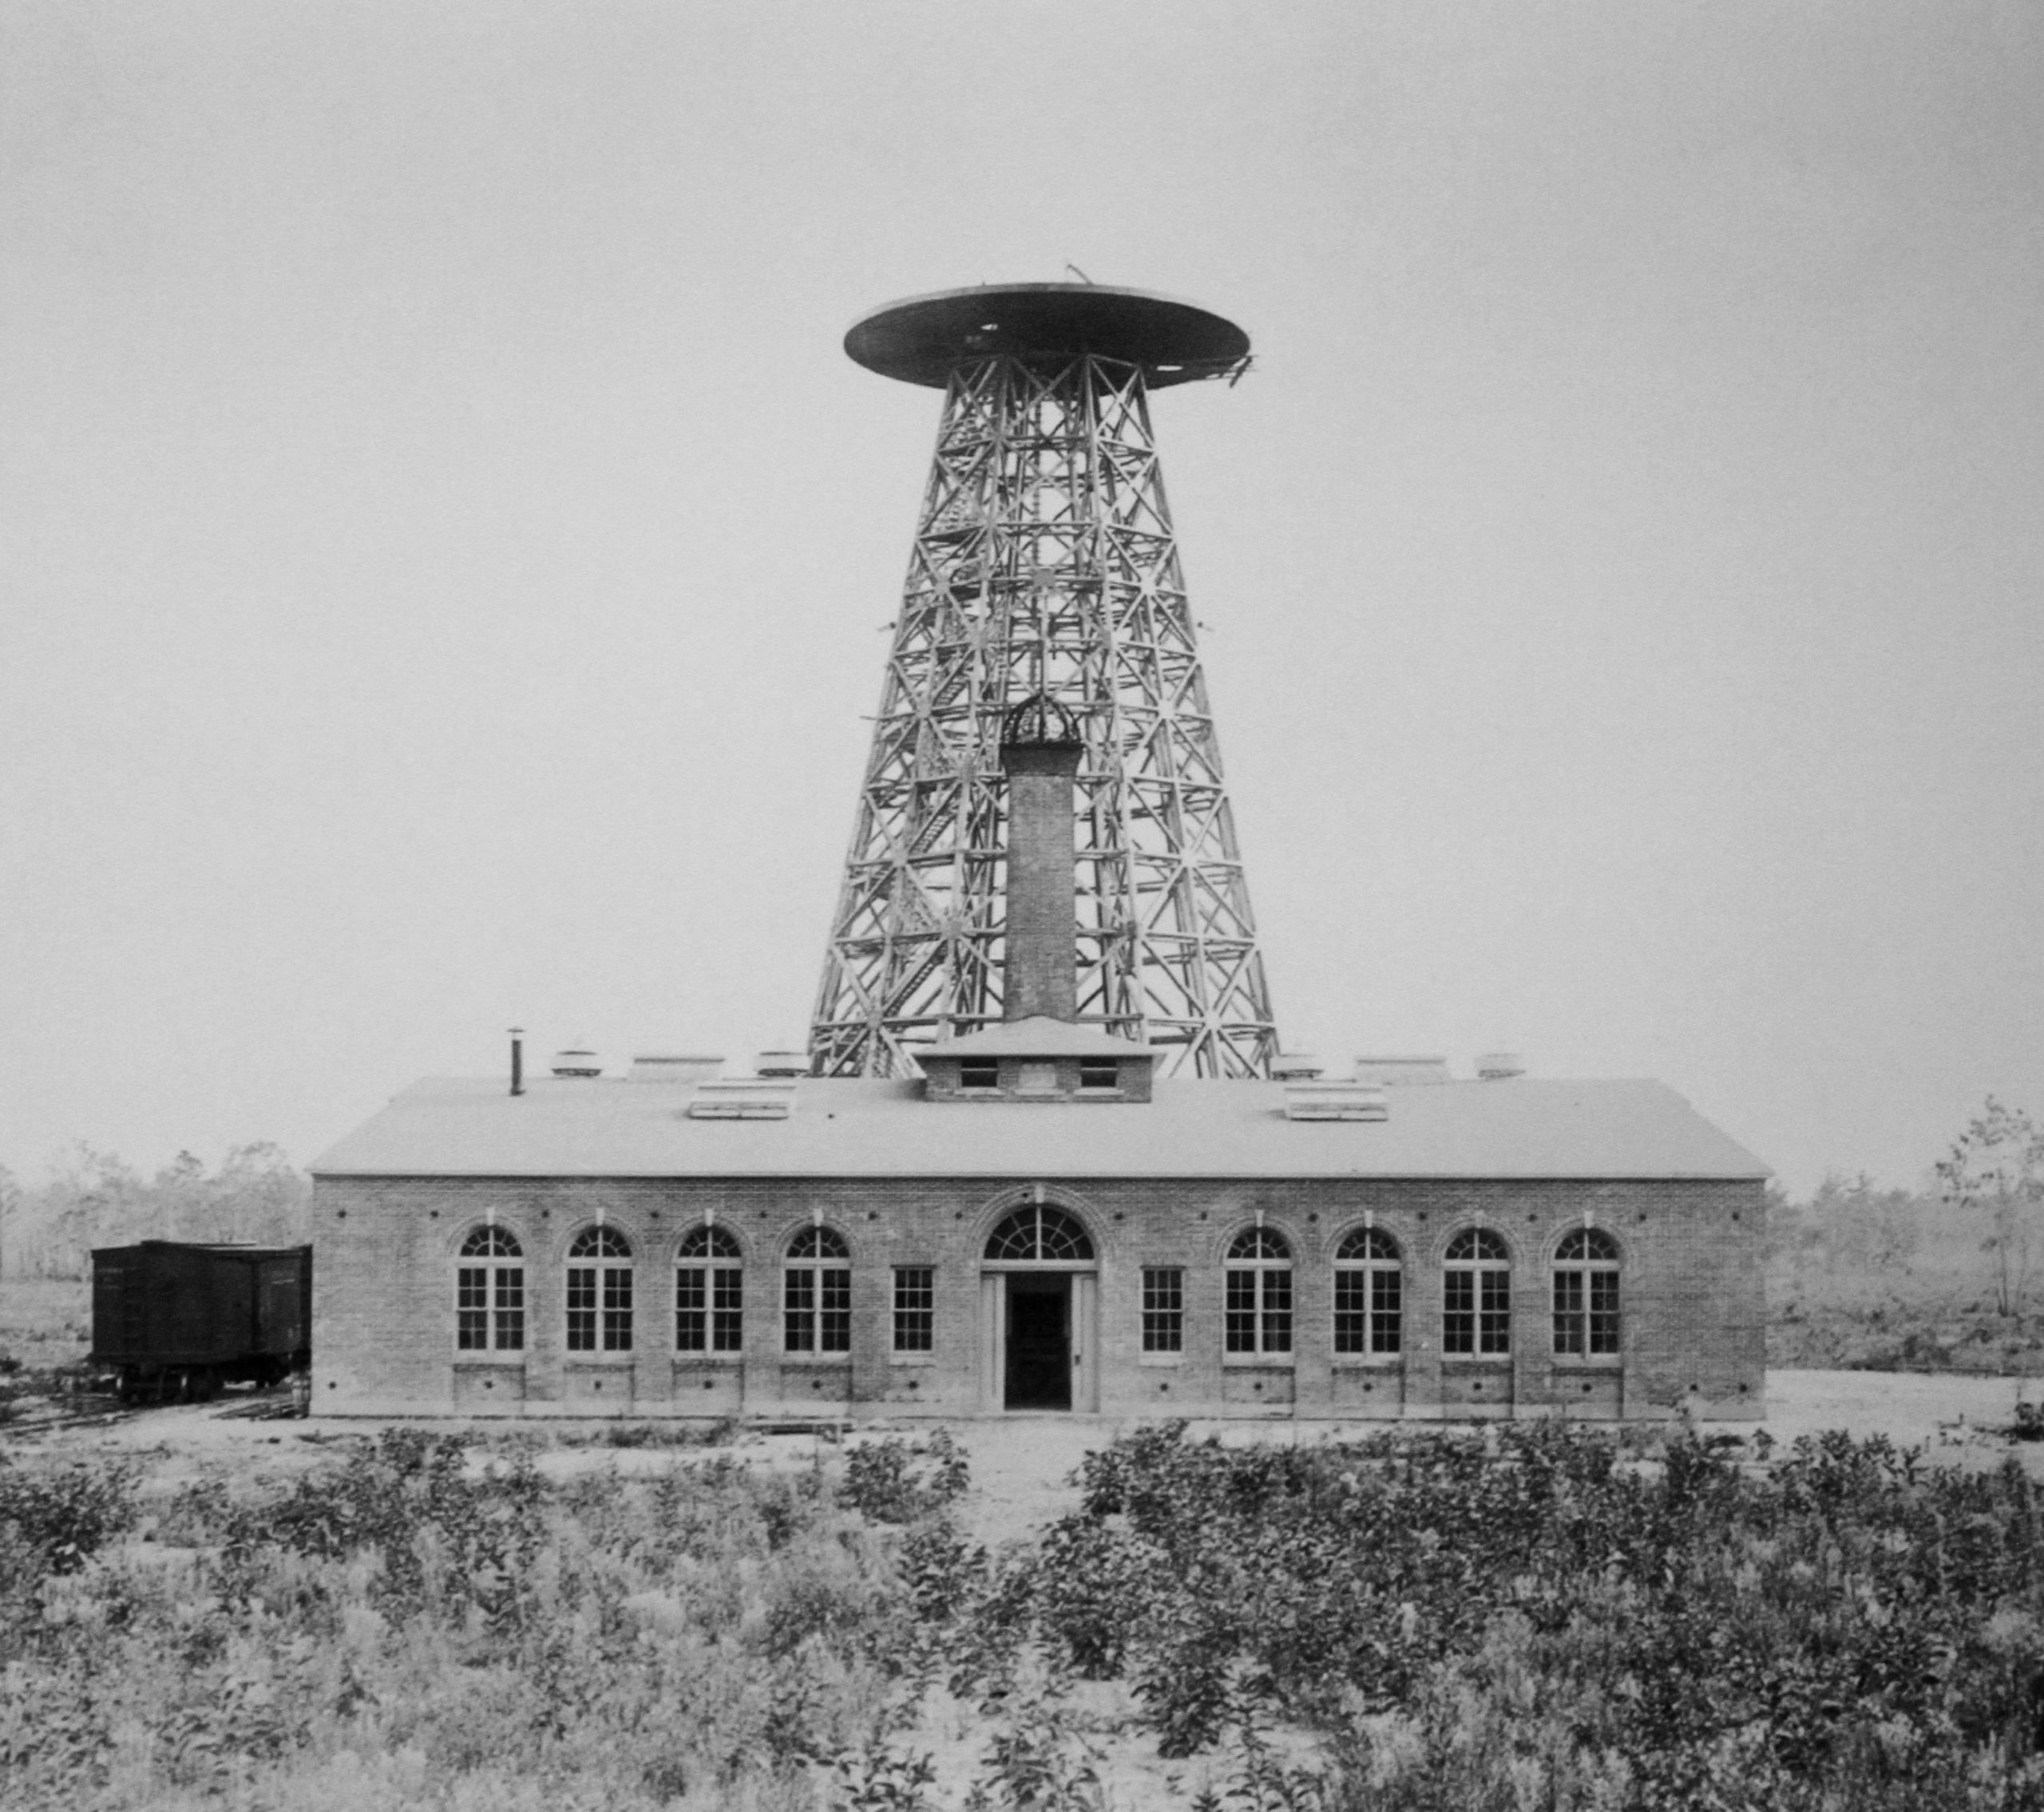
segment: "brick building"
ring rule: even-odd
[[[1280,1061],[1149,430],[1143,388],[1240,370],[1247,337],[1190,305],[1086,283],[961,291],[886,309],[853,329],[846,349],[876,371],[946,387],[946,409],[809,1055],[728,1078],[715,1059],[644,1058],[616,1080],[571,1054],[543,1081],[422,1082],[315,1164],[315,1405],[320,1413],[842,1416],[1066,1411],[1209,1417],[1760,1414],[1763,1376],[1763,1166],[1655,1082],[1531,1081],[1506,1061],[1456,1082],[1440,1060],[1362,1059],[1348,1079]]]
[[[1360,1082],[1153,1079],[1140,1046],[1040,1017],[1008,1023],[926,1058],[925,1081],[723,1077],[707,1062],[644,1061],[624,1079],[556,1074],[512,1096],[501,1081],[424,1082],[406,1092],[317,1164],[315,1396],[321,1413],[835,1416],[1068,1409],[1111,1415],[1415,1416],[1759,1414],[1763,1379],[1762,1166],[1659,1083],[1449,1078],[1442,1063],[1362,1063]]]

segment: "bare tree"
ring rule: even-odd
[[[1946,1203],[1985,1215],[1987,1228],[1981,1248],[1995,1260],[1998,1312],[2006,1317],[2022,1314],[2034,1265],[2044,1248],[2044,1133],[2026,1111],[2009,1108],[1990,1095],[1982,1114],[1974,1119],[1935,1169]]]

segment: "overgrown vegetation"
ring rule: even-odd
[[[223,1477],[141,1497],[132,1471],[0,1466],[0,1799],[11,1806],[537,1807],[1099,1808],[1107,1737],[1074,1707],[1120,1692],[1142,1742],[1213,1770],[1193,1804],[1277,1808],[1888,1808],[2044,1806],[2044,1503],[2018,1466],[1968,1477],[1874,1442],[1827,1436],[1759,1465],[1747,1450],[1535,1424],[1385,1434],[1358,1444],[1224,1449],[1155,1427],[1087,1458],[1077,1509],[1032,1541],[990,1554],[965,1537],[952,1511],[966,1474],[950,1443],[875,1441],[790,1474],[682,1455],[663,1477],[549,1478],[515,1440],[472,1448],[412,1430],[358,1442],[292,1482],[237,1490]],[[945,1716],[972,1732],[965,1775],[933,1760]]]
[[[1769,1205],[1768,1268],[1769,1363],[1777,1367],[2044,1374],[2044,1306],[2035,1286],[2044,1252],[2044,1137],[2028,1117],[1990,1099],[1921,1190],[1881,1189],[1866,1177],[1829,1177],[1803,1202],[1776,1192]]]

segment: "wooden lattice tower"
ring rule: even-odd
[[[883,374],[945,389],[945,402],[812,1028],[812,1064],[819,1074],[905,1074],[913,1050],[1001,1019],[1004,824],[1000,739],[1004,713],[1040,694],[1064,706],[1083,732],[1075,856],[1079,1019],[1159,1046],[1160,1068],[1218,1078],[1266,1076],[1278,1042],[1148,410],[1150,390],[1241,370],[1249,342],[1234,325],[1190,305],[1128,291],[1062,284],[981,287],[893,305],[859,322],[845,342],[852,358]]]

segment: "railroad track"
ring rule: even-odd
[[[109,1425],[129,1420],[144,1412],[142,1406],[103,1410],[91,1410],[63,1415],[29,1418],[0,1422],[0,1438],[18,1438],[77,1426]]]
[[[0,1438],[22,1437],[82,1426],[109,1426],[165,1410],[202,1406],[168,1403],[125,1404],[61,1414],[40,1416],[0,1422]],[[288,1390],[266,1394],[210,1410],[212,1418],[258,1420],[294,1419],[300,1414]]]

